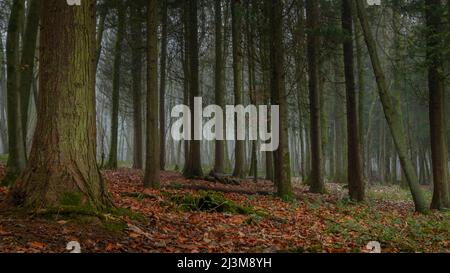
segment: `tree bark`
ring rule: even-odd
[[[242,75],[243,67],[242,60],[243,56],[242,49],[242,14],[243,16],[242,1],[240,0],[235,0],[231,2],[232,16],[232,30],[233,60],[233,68],[234,90],[234,105],[242,105],[242,82],[243,84]],[[245,171],[245,141],[237,140],[237,121],[235,127],[235,134],[236,138],[235,145],[235,164],[233,174],[233,176],[240,178],[244,178],[246,176]]]
[[[284,62],[283,29],[283,5],[281,1],[277,0],[271,0],[270,18],[271,26],[270,38],[271,52],[271,86],[272,104],[280,106],[280,116],[279,121],[280,125],[279,140],[279,147],[274,153],[275,184],[277,185],[277,195],[281,198],[288,200],[292,198],[291,172],[289,147],[288,120],[288,105],[286,95]]]
[[[428,86],[429,87],[430,135],[431,143],[433,178],[433,195],[431,209],[437,209],[441,210],[450,206],[450,202],[448,192],[448,167],[447,140],[445,106],[445,72],[443,55],[442,51],[445,45],[442,42],[444,34],[442,27],[443,21],[443,6],[440,0],[425,0],[425,6],[427,41]]]
[[[23,44],[21,60],[20,84],[19,86],[20,90],[21,112],[23,135],[23,140],[25,149],[26,151],[26,142],[28,127],[28,114],[31,89],[34,78],[34,71],[36,47],[39,23],[39,10],[41,1],[37,0],[31,0],[29,4],[26,26],[25,35],[26,38]]]
[[[310,106],[311,124],[311,136],[310,140],[311,144],[311,164],[310,191],[313,193],[322,193],[325,191],[325,187],[323,173],[322,133],[321,130],[321,94],[322,90],[319,89],[319,50],[320,46],[319,37],[317,33],[319,25],[319,2],[315,0],[306,0],[307,28],[308,26],[307,45],[308,66],[309,80]]]
[[[110,128],[111,135],[109,157],[106,166],[107,169],[117,169],[118,165],[118,143],[119,109],[120,91],[121,77],[122,53],[122,45],[124,37],[125,31],[125,7],[121,0],[116,2],[117,16],[117,25],[116,40],[114,57],[112,97],[111,130]]]
[[[349,193],[351,199],[358,202],[364,201],[365,193],[363,177],[363,171],[360,147],[361,147],[360,142],[358,116],[357,99],[354,70],[355,72],[354,61],[353,32],[353,20],[351,0],[342,0],[342,27],[345,36],[344,39],[343,47],[345,74],[346,92],[348,143],[348,164],[347,169],[348,173]]]
[[[159,106],[160,146],[160,169],[165,171],[166,159],[166,118],[165,95],[166,91],[167,57],[167,47],[168,33],[167,29],[168,25],[168,13],[167,0],[162,0],[162,6],[161,39],[161,55],[160,64],[161,68],[160,75],[160,83]]]
[[[146,164],[144,180],[144,187],[160,188],[160,159],[159,155],[160,149],[159,127],[158,124],[159,120],[158,95],[159,90],[158,87],[158,19],[157,0],[148,0],[147,31],[148,35],[147,42],[147,106],[147,116],[146,153]]]
[[[142,37],[143,33],[142,28],[142,23],[140,13],[141,7],[136,3],[138,2],[131,1],[131,32],[132,44],[131,48],[132,52],[132,68],[133,66],[132,76],[133,110],[134,110],[133,115],[134,139],[133,156],[133,168],[138,169],[143,169],[143,139],[142,116],[142,65],[142,53],[143,41]]]
[[[223,33],[222,10],[222,0],[215,0],[215,80],[214,78],[215,86],[215,104],[223,108],[225,105],[224,82],[224,69],[223,46]],[[215,140],[215,155],[213,173],[224,173],[225,169],[225,163],[224,159],[225,155],[225,148],[223,140]]]
[[[8,185],[15,180],[26,167],[26,152],[23,137],[23,128],[21,114],[20,91],[19,85],[20,77],[20,60],[19,46],[20,36],[21,14],[24,9],[24,0],[15,0],[12,4],[11,13],[8,26],[6,45],[7,84],[7,113],[9,154],[7,166],[7,173],[2,183],[3,185]]]
[[[187,36],[189,64],[189,96],[190,104],[193,108],[195,97],[200,97],[199,80],[199,52],[198,29],[198,20],[197,16],[198,0],[188,0],[188,34]],[[201,156],[201,143],[197,140],[191,140],[189,147],[189,156],[186,168],[183,175],[187,178],[202,177],[203,175]],[[193,125],[195,121],[194,115],[191,115],[191,124]],[[191,126],[191,135],[194,136],[194,126]]]
[[[78,207],[89,207],[99,210],[107,208],[112,205],[106,185],[102,179],[96,163],[95,66],[95,0],[83,0],[81,6],[68,6],[65,1],[55,0],[42,1],[40,13],[41,26],[39,66],[40,76],[39,86],[40,94],[37,125],[30,156],[30,160],[26,169],[14,185],[10,195],[15,204],[31,208],[50,208],[63,206]]]

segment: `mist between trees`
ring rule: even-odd
[[[430,206],[423,191],[433,191],[431,209],[443,209],[449,206],[449,102],[450,2],[437,0],[410,1],[392,0],[369,6],[365,0],[320,1],[312,0],[260,1],[192,0],[104,1],[82,0],[81,5],[70,6],[64,1],[0,0],[0,151],[8,156],[8,174],[3,183],[11,186],[15,201],[26,206],[58,206],[58,196],[68,191],[81,192],[83,199],[101,209],[112,205],[98,169],[116,169],[124,166],[145,170],[144,186],[158,188],[160,170],[182,170],[186,178],[202,178],[207,173],[243,178],[267,179],[275,183],[278,196],[288,200],[292,198],[292,177],[298,177],[315,193],[324,193],[328,182],[348,184],[350,199],[364,202],[366,189],[373,185],[397,185],[409,189],[417,211],[425,212]],[[279,144],[275,151],[263,152],[261,140],[180,140],[171,138],[171,128],[177,120],[171,117],[171,110],[178,105],[194,106],[195,97],[203,97],[203,105],[216,105],[224,109],[225,105],[279,105]],[[60,183],[59,177],[66,177],[67,182]],[[271,119],[269,114],[267,124],[270,129]]]

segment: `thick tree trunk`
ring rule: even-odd
[[[168,13],[167,0],[162,0],[162,9],[161,36],[161,55],[160,64],[161,68],[160,75],[160,82],[159,105],[159,110],[160,142],[160,169],[165,171],[166,161],[166,118],[165,95],[166,91],[167,57],[167,47],[168,33],[167,29],[168,19]]]
[[[423,194],[419,186],[418,179],[411,161],[408,156],[405,130],[402,122],[391,99],[386,81],[378,55],[376,43],[375,43],[369,24],[363,0],[356,0],[357,12],[365,38],[377,82],[379,93],[386,119],[390,129],[401,163],[403,169],[411,191],[415,205],[416,210],[420,212],[426,211],[426,206]]]
[[[242,2],[241,0],[235,0],[231,2],[232,16],[232,23],[233,65],[234,93],[234,105],[242,105],[242,86],[243,82],[242,77],[243,66],[242,61],[243,57],[242,48],[242,19],[243,15]],[[235,128],[236,143],[235,148],[235,164],[233,174],[233,176],[240,178],[244,178],[246,176],[245,171],[245,141],[241,140],[237,140],[237,122]]]
[[[279,121],[280,125],[279,140],[279,147],[274,153],[275,184],[277,185],[277,195],[284,199],[288,199],[292,198],[291,172],[290,165],[289,140],[288,127],[288,105],[286,95],[284,62],[283,31],[283,5],[281,1],[277,0],[271,0],[270,18],[271,24],[270,42],[271,48],[271,86],[272,104],[280,106],[280,116]]]
[[[353,20],[351,0],[342,0],[342,28],[346,36],[344,39],[343,48],[345,72],[347,116],[348,142],[348,166],[347,166],[349,189],[349,195],[352,200],[360,202],[364,201],[365,193],[363,177],[363,171],[360,147],[361,147],[360,142],[358,117],[357,98],[354,71],[355,71],[354,62],[353,31]]]
[[[143,33],[142,28],[142,23],[140,15],[141,7],[136,2],[132,1],[131,4],[131,29],[132,47],[131,45],[132,53],[132,68],[133,66],[132,76],[133,110],[134,110],[133,115],[134,139],[133,154],[133,168],[138,169],[143,169],[143,139],[142,116],[142,64],[142,51],[143,41],[142,37]]]
[[[39,69],[40,73],[40,94],[37,125],[28,166],[11,191],[12,200],[18,205],[33,208],[48,208],[64,206],[77,207],[90,207],[98,210],[107,208],[112,204],[105,184],[101,177],[96,161],[95,60],[95,0],[83,0],[81,6],[72,7],[59,0],[42,1],[40,16],[41,24]]]
[[[431,207],[433,209],[441,209],[448,208],[450,204],[448,189],[448,165],[446,121],[445,106],[445,75],[444,60],[442,52],[443,46],[442,42],[444,35],[442,27],[443,21],[443,6],[440,0],[426,0],[425,13],[426,13],[427,37],[427,58],[428,68],[429,104],[430,129],[433,175],[433,197]]]
[[[188,0],[188,36],[187,34],[188,42],[189,70],[189,95],[190,105],[194,107],[194,98],[200,96],[199,81],[199,52],[198,29],[198,20],[197,16],[198,0]],[[189,156],[186,168],[183,175],[187,178],[202,177],[203,175],[201,156],[201,142],[197,140],[191,140],[189,147]],[[195,119],[194,115],[191,115],[191,124],[195,124]],[[192,134],[190,135],[194,136],[194,126],[191,126]]]
[[[119,109],[120,91],[121,77],[122,53],[122,45],[125,32],[125,21],[126,17],[124,4],[120,1],[116,1],[117,5],[116,7],[117,11],[117,25],[116,40],[114,57],[112,97],[111,130],[110,128],[111,135],[109,157],[106,166],[107,169],[117,169],[118,165],[118,151]]]
[[[319,2],[315,0],[306,0],[307,28],[308,26],[309,32],[307,38],[307,46],[309,81],[310,105],[311,125],[311,136],[310,140],[311,144],[311,163],[310,190],[313,193],[322,193],[325,191],[325,187],[323,173],[323,163],[321,121],[321,94],[322,90],[319,89],[319,51],[320,45],[318,33],[316,33],[319,26]]]
[[[158,9],[157,0],[148,0],[147,31],[148,34],[147,43],[147,107],[146,116],[147,120],[146,149],[146,164],[144,180],[144,187],[160,188],[160,159],[159,155],[160,149],[159,128],[158,124],[159,120],[158,95],[159,90],[158,87]]]
[[[20,32],[21,18],[20,14],[23,13],[24,7],[24,0],[15,0],[12,5],[7,34],[6,47],[7,81],[7,112],[9,155],[7,166],[7,174],[2,183],[5,185],[9,185],[25,168],[26,164],[26,152],[23,137],[23,128],[21,114],[20,91],[19,85],[20,77],[20,57],[19,50]]]

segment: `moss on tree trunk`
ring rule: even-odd
[[[18,205],[33,208],[45,208],[69,205],[74,206],[87,206],[100,210],[112,205],[105,183],[102,179],[96,163],[96,126],[95,101],[95,0],[83,0],[81,6],[68,6],[65,1],[55,0],[43,1],[40,13],[41,25],[40,46],[40,96],[38,108],[38,119],[28,166],[12,188],[10,197]]]

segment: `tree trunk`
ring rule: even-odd
[[[440,0],[426,0],[425,13],[426,13],[427,37],[427,53],[428,75],[430,123],[430,129],[433,175],[433,195],[431,209],[442,209],[450,207],[450,202],[448,192],[448,169],[447,138],[445,114],[445,72],[443,55],[442,51],[445,45],[441,42],[444,38],[444,33],[442,28],[443,20],[443,7]]]
[[[1,149],[2,153],[7,154],[8,152],[8,139],[7,118],[6,114],[7,110],[6,107],[7,93],[6,76],[6,72],[4,64],[5,64],[5,53],[3,45],[3,41],[4,40],[0,39],[0,139],[2,144]]]
[[[387,122],[391,131],[400,160],[414,200],[416,211],[421,212],[426,211],[426,206],[423,194],[419,186],[418,179],[411,161],[408,156],[405,131],[402,121],[399,116],[389,94],[388,86],[379,59],[377,49],[369,24],[363,0],[357,0],[356,3],[359,20],[365,37],[366,43],[372,63],[378,87],[378,90],[384,111]]]
[[[214,81],[215,85],[215,104],[223,108],[225,105],[224,82],[223,38],[222,11],[222,0],[215,0],[215,77]],[[215,153],[214,166],[213,173],[225,173],[225,163],[224,159],[225,155],[225,148],[223,140],[215,140]]]
[[[143,33],[142,28],[142,23],[140,15],[141,7],[133,1],[131,3],[131,35],[132,43],[131,47],[132,53],[132,65],[133,69],[132,74],[133,111],[134,138],[133,157],[133,168],[138,169],[143,169],[143,144],[142,113],[142,106],[141,102],[142,96],[142,51],[143,41],[142,37]]]
[[[200,97],[199,80],[199,52],[198,29],[198,24],[197,11],[198,5],[197,0],[188,0],[188,31],[187,40],[188,46],[189,68],[189,94],[190,104],[193,108],[195,97]],[[189,156],[186,168],[183,175],[187,178],[202,177],[203,175],[201,156],[201,142],[197,140],[191,140],[189,147]],[[195,119],[194,115],[191,115],[191,125],[195,124]],[[191,126],[191,135],[194,136],[194,126]]]
[[[290,165],[288,123],[288,105],[286,95],[284,62],[283,29],[283,3],[278,0],[271,0],[270,18],[271,24],[271,33],[270,37],[271,53],[271,84],[272,104],[280,106],[280,116],[279,121],[280,125],[279,140],[279,147],[274,153],[275,184],[277,185],[277,194],[279,197],[287,200],[292,198],[291,172]]]
[[[231,2],[232,16],[232,29],[233,61],[234,96],[234,105],[242,105],[242,82],[243,84],[242,75],[243,68],[242,59],[243,54],[242,51],[242,15],[243,11],[242,6],[242,0],[235,0]],[[246,176],[245,171],[245,141],[241,140],[237,140],[237,123],[235,118],[235,135],[236,139],[235,144],[235,164],[233,174],[233,176],[240,178],[244,178]]]
[[[67,5],[65,1],[55,0],[42,1],[40,13],[41,24],[39,69],[40,73],[39,89],[40,94],[37,125],[30,156],[29,164],[24,172],[14,185],[10,195],[15,204],[31,208],[78,207],[89,207],[99,210],[108,208],[112,203],[107,191],[106,185],[102,179],[96,163],[95,66],[95,0],[83,0],[81,6],[72,7]]]
[[[147,42],[147,103],[146,120],[147,124],[146,128],[147,132],[146,137],[146,164],[144,180],[144,187],[160,188],[160,164],[159,159],[160,147],[159,128],[158,123],[159,119],[158,96],[158,30],[158,0],[148,0],[147,31],[148,35]]]
[[[20,26],[22,23],[20,20],[24,7],[24,0],[15,0],[12,4],[11,13],[8,26],[6,45],[7,85],[7,113],[9,154],[7,166],[7,174],[2,183],[3,185],[8,185],[16,179],[25,168],[26,164],[26,152],[23,137],[23,128],[21,114],[20,91],[19,85],[20,77],[19,45],[20,37]]]
[[[358,113],[357,102],[357,97],[354,72],[355,71],[354,62],[353,33],[353,20],[351,0],[342,0],[342,28],[346,36],[344,39],[343,48],[345,72],[346,92],[348,142],[348,164],[347,169],[348,173],[349,193],[351,199],[360,202],[364,201],[365,191],[363,177],[363,171],[360,147],[361,147],[361,143],[359,133]]]
[[[26,143],[28,124],[28,114],[31,89],[34,78],[34,70],[36,47],[39,23],[39,10],[41,1],[37,0],[31,0],[29,4],[25,34],[26,40],[25,38],[22,50],[21,62],[20,85],[19,84],[21,99],[20,97],[21,105],[21,111],[23,135],[24,147],[26,147]]]
[[[119,109],[120,91],[122,56],[122,45],[124,37],[125,31],[125,21],[126,17],[124,4],[120,1],[116,1],[117,7],[117,25],[116,40],[114,58],[113,76],[112,99],[111,129],[111,138],[109,156],[106,166],[107,169],[117,169],[118,165],[118,137]]]
[[[310,105],[311,125],[311,135],[310,139],[311,145],[311,164],[310,191],[313,193],[321,193],[325,192],[325,187],[323,175],[323,162],[322,143],[321,120],[321,101],[320,99],[322,90],[319,89],[319,51],[320,45],[318,33],[316,33],[319,26],[319,2],[315,0],[306,0],[306,4],[307,24],[309,31],[307,38],[307,46],[309,81]]]
[[[166,91],[167,57],[167,47],[168,33],[167,29],[168,19],[168,13],[167,0],[162,0],[162,18],[161,27],[162,31],[161,44],[161,55],[160,64],[161,68],[160,75],[160,87],[159,102],[160,142],[160,169],[165,171],[166,159],[166,120],[165,95]]]
[[[105,23],[109,7],[105,0],[102,5],[97,8],[99,11],[99,22],[97,27],[96,44],[96,69],[97,71],[99,61],[101,56],[102,48],[102,44],[103,36],[105,28]]]

